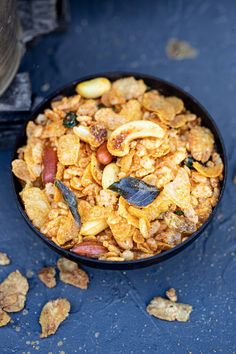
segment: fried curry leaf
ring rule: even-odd
[[[184,163],[188,168],[192,169],[193,168],[193,164],[194,160],[192,156],[187,157],[184,161]]]
[[[77,115],[73,111],[69,111],[71,112],[68,112],[63,120],[63,125],[68,128],[71,128],[77,125],[78,123],[77,119],[76,121]]]
[[[79,227],[81,227],[81,219],[78,210],[78,206],[76,197],[74,193],[65,185],[59,180],[55,180],[55,185],[61,192],[65,201],[67,204],[75,220]]]
[[[184,212],[182,210],[178,209],[179,210],[175,210],[174,213],[179,216],[185,215],[184,214]]]
[[[138,179],[133,177],[125,177],[114,183],[108,187],[111,190],[120,194],[127,202],[131,204],[139,207],[143,207],[148,205],[158,196],[159,192],[159,190],[154,186],[146,183],[141,180]]]

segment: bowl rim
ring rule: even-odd
[[[146,267],[163,261],[170,258],[184,249],[200,236],[212,220],[222,199],[225,190],[228,168],[227,155],[225,145],[220,131],[216,123],[210,114],[197,99],[177,85],[153,75],[150,75],[139,72],[121,71],[107,71],[83,76],[73,80],[59,87],[44,98],[30,113],[16,137],[16,139],[10,163],[10,169],[12,186],[17,205],[20,212],[26,222],[38,237],[51,248],[59,254],[76,262],[81,263],[87,266],[104,269],[121,270],[126,270]],[[204,114],[211,123],[215,131],[214,135],[218,138],[218,145],[222,151],[222,157],[224,164],[224,176],[221,185],[221,189],[218,201],[207,220],[192,234],[184,241],[170,249],[152,256],[130,261],[109,261],[96,259],[78,255],[68,249],[64,249],[49,239],[34,226],[27,215],[25,211],[19,196],[16,185],[17,178],[13,173],[11,169],[11,163],[16,157],[20,142],[26,131],[26,127],[28,122],[35,119],[36,115],[42,113],[42,108],[45,104],[49,104],[51,100],[65,90],[73,87],[78,83],[98,77],[106,77],[112,80],[132,76],[138,79],[157,81],[159,85],[164,85],[177,91],[183,96],[194,103]]]

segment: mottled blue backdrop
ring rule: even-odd
[[[216,353],[231,354],[236,353],[235,329],[236,325],[235,297],[236,283],[236,235],[235,231],[236,187],[232,182],[236,166],[235,140],[236,136],[236,20],[236,1],[185,0],[159,1],[151,0],[101,1],[75,1],[71,2],[72,23],[67,33],[53,33],[44,37],[34,44],[24,57],[21,70],[30,72],[34,95],[43,96],[66,82],[83,75],[101,71],[118,70],[133,70],[155,75],[179,85],[199,99],[215,119],[225,140],[229,159],[229,176],[225,196],[214,220],[202,237],[189,248],[165,263],[141,270],[122,272],[87,269],[91,280],[87,292],[59,282],[55,289],[47,289],[37,278],[37,272],[42,266],[55,264],[57,256],[38,239],[24,222],[16,207],[11,187],[9,167],[11,156],[10,149],[0,151],[0,250],[8,253],[12,260],[11,265],[0,268],[0,282],[11,271],[18,269],[29,277],[30,289],[24,313],[12,314],[13,322],[0,330],[0,353],[62,353],[131,354],[148,353],[205,354]],[[151,317],[145,313],[146,304],[157,294],[163,295],[170,286],[178,289],[180,301],[192,304],[194,309],[189,323],[165,322]],[[39,339],[40,327],[38,323],[39,312],[45,302],[62,296],[69,299],[72,305],[70,318],[61,325],[56,335],[43,340]],[[171,38],[184,39],[199,51],[195,59],[177,61],[168,59],[165,51],[166,43]]]

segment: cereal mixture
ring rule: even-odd
[[[111,83],[107,78],[98,78],[78,84],[75,95],[70,97],[56,97],[51,103],[51,107],[39,114],[35,121],[30,121],[27,126],[27,144],[18,150],[18,158],[12,162],[13,173],[22,181],[22,190],[20,194],[28,216],[35,226],[48,238],[61,247],[71,250],[80,255],[111,261],[128,261],[151,256],[172,248],[185,240],[205,222],[217,203],[220,192],[220,183],[223,177],[223,163],[215,147],[214,136],[209,129],[201,125],[201,118],[186,109],[182,100],[176,97],[166,97],[156,90],[149,89],[143,81],[128,76]]]

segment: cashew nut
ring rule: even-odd
[[[84,223],[83,224],[81,228],[80,233],[82,235],[96,235],[107,228],[108,226],[108,225],[105,219],[97,219],[99,220],[88,221]]]
[[[97,98],[101,96],[107,91],[109,91],[111,87],[111,83],[108,79],[103,77],[98,77],[100,78],[97,78],[79,83],[76,87],[76,92],[80,95],[85,98]]]
[[[118,179],[119,167],[115,164],[117,163],[111,163],[106,166],[105,167],[103,171],[102,178],[102,185],[103,189],[107,189],[110,185],[119,180]]]
[[[157,124],[153,122],[149,121],[137,120],[139,121],[133,121],[123,125],[114,130],[111,134],[108,140],[107,147],[110,153],[115,156],[124,156],[128,154],[130,149],[130,142],[135,139],[149,137],[159,138],[163,138],[166,132]]]
[[[73,128],[73,132],[83,141],[90,144],[91,146],[96,148],[97,147],[101,145],[105,140],[107,136],[107,130],[102,126],[97,124],[92,126],[88,127],[81,125],[77,126]]]

